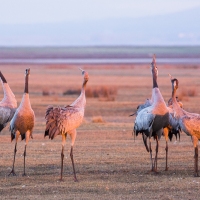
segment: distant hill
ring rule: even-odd
[[[104,46],[98,47],[92,46],[94,47],[0,47],[0,62],[2,58],[3,59],[114,59],[118,59],[145,58],[151,58],[154,53],[159,58],[200,58],[200,46],[108,46]]]

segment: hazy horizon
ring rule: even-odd
[[[12,0],[2,2],[0,9],[0,46],[42,46],[40,47],[49,46],[183,46],[187,45],[192,46],[200,45],[200,27],[197,25],[200,20],[200,2],[196,0],[189,1],[164,1],[154,0],[152,3],[147,0],[143,0],[139,2],[134,2],[130,0],[123,1],[119,0],[104,1],[97,1],[87,0],[83,2],[77,1],[65,0],[52,1],[54,0],[37,0],[33,2],[28,2],[24,0],[20,0],[16,2]]]

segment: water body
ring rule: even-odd
[[[151,63],[152,59],[150,58],[122,58],[116,59],[118,58],[110,59],[112,58],[100,59],[93,59],[95,58],[87,59],[76,59],[78,58],[72,59],[65,58],[63,59],[58,59],[54,58],[54,59],[49,58],[41,59],[38,58],[34,59],[8,59],[1,58],[0,60],[0,64],[147,64]],[[200,58],[157,58],[156,61],[157,63],[164,64],[200,64]]]

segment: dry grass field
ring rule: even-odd
[[[0,138],[0,199],[120,199],[161,199],[165,200],[180,199],[199,199],[200,189],[200,178],[193,177],[194,165],[194,152],[191,138],[182,133],[180,142],[173,139],[169,144],[169,171],[165,171],[165,139],[161,138],[159,151],[158,166],[158,174],[150,173],[150,158],[143,144],[141,136],[137,137],[135,141],[132,135],[134,117],[129,117],[136,109],[137,105],[144,102],[146,98],[151,97],[152,79],[150,69],[148,65],[89,65],[7,65],[0,65],[0,67],[17,99],[19,106],[24,88],[24,71],[27,67],[32,69],[29,83],[30,98],[36,117],[36,122],[32,138],[29,142],[27,149],[26,171],[28,176],[23,177],[23,161],[24,141],[19,141],[15,167],[17,176],[8,176],[12,166],[14,147],[14,142],[10,143],[10,134],[7,126],[1,133]],[[89,73],[90,77],[87,87],[91,90],[101,87],[115,90],[114,98],[101,97],[95,98],[91,97],[87,99],[84,122],[79,129],[74,148],[75,165],[79,182],[74,182],[70,157],[70,139],[68,138],[65,150],[64,169],[64,181],[59,182],[60,172],[61,135],[52,140],[44,137],[45,121],[44,116],[47,105],[58,105],[63,106],[71,103],[79,95],[62,95],[66,91],[72,89],[80,89],[82,82],[81,72],[77,68],[81,67]],[[179,79],[179,87],[178,92],[185,109],[191,112],[200,113],[200,65],[158,65],[159,75],[158,81],[159,87],[166,101],[171,97],[171,84],[168,73]],[[155,142],[153,142],[153,150],[155,150]],[[4,97],[1,91],[0,98]]]

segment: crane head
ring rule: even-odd
[[[158,74],[158,70],[156,64],[156,58],[154,53],[153,58],[153,59],[151,63],[152,73],[153,74],[157,75],[156,76],[157,78]]]
[[[177,89],[178,89],[178,81],[176,78],[171,81],[174,81],[174,88]]]
[[[81,70],[82,74],[83,76],[85,72],[83,69],[79,68]]]
[[[178,89],[178,83],[179,85],[178,79],[174,78],[169,74],[171,81],[172,85],[172,89]]]
[[[30,75],[30,68],[29,68],[25,70],[25,76]]]
[[[82,75],[84,75],[84,81],[88,82],[87,81],[89,80],[89,76],[88,72],[84,71],[83,69],[79,68],[82,72]]]

